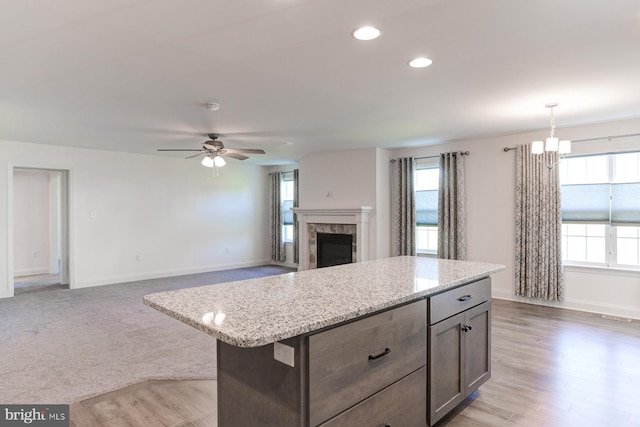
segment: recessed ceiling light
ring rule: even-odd
[[[365,26],[355,30],[352,34],[356,39],[365,41],[372,40],[377,38],[381,35],[381,31],[374,27],[369,26]]]
[[[432,64],[432,60],[428,58],[424,57],[418,57],[411,60],[408,64],[409,66],[413,68],[424,68],[429,66]]]

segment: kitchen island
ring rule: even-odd
[[[220,426],[307,426],[368,425],[423,426],[433,424],[490,377],[490,275],[503,269],[503,265],[417,257],[396,257],[301,272],[145,295],[145,304],[217,338],[218,412]]]

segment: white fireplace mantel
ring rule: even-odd
[[[373,209],[371,206],[359,206],[361,207],[344,209],[334,208],[321,209],[303,208],[291,208],[296,215],[299,226],[299,261],[298,270],[309,270],[309,241],[308,224],[356,224],[356,245],[357,249],[355,262],[368,261],[369,233],[369,216]]]

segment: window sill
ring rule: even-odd
[[[425,257],[437,258],[437,253],[435,252],[417,252],[416,256]]]
[[[609,267],[593,266],[570,264],[563,264],[564,270],[570,272],[575,272],[596,274],[607,275],[635,277],[640,277],[640,270],[632,269],[626,269],[618,267]]]

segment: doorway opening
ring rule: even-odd
[[[21,168],[13,168],[13,290],[14,295],[54,289],[69,289],[68,242],[68,172],[64,170]]]

